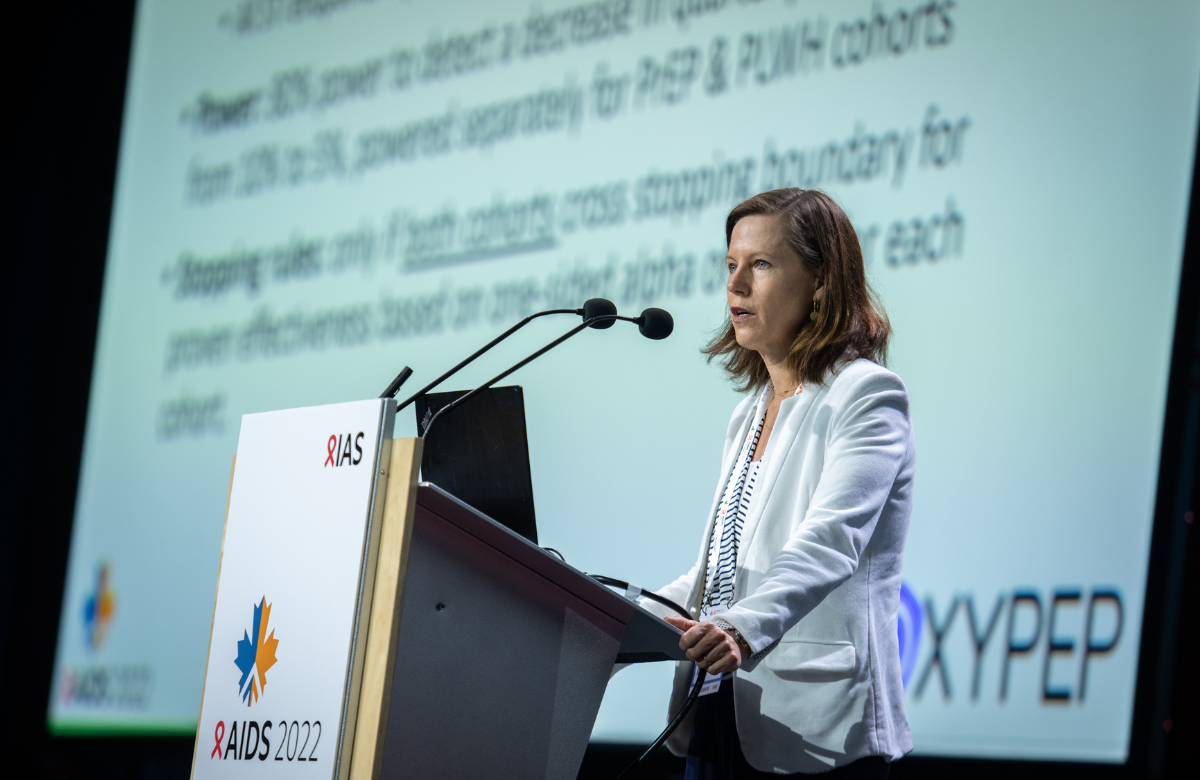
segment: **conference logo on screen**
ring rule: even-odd
[[[105,642],[115,614],[116,597],[112,587],[112,567],[109,561],[101,561],[97,567],[93,590],[87,597],[83,611],[83,622],[86,647],[93,652],[98,651]]]
[[[253,609],[253,619],[250,629],[244,632],[243,638],[237,642],[237,655],[234,662],[241,673],[239,681],[239,695],[248,707],[253,705],[264,691],[267,683],[266,673],[277,661],[276,654],[279,642],[275,637],[273,627],[268,626],[272,605],[266,604],[265,597]]]
[[[907,689],[916,665],[919,650],[923,619],[923,615],[920,604],[914,593],[907,583],[901,583],[900,604],[898,614],[898,635],[903,687]]]

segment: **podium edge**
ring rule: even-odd
[[[417,482],[424,441],[417,438],[393,439],[388,469],[383,515],[375,567],[375,575],[356,719],[347,774],[338,780],[374,780],[380,776],[404,594],[416,499]]]

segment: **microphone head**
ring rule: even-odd
[[[585,302],[582,309],[578,310],[585,322],[599,316],[617,316],[617,307],[610,300],[599,298],[592,298]],[[590,327],[596,329],[605,329],[614,325],[615,319],[608,319],[591,325]]]
[[[664,339],[671,335],[674,325],[672,316],[665,310],[658,308],[646,308],[637,320],[641,334],[649,339],[658,340]]]

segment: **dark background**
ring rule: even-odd
[[[5,416],[0,435],[0,763],[5,777],[182,779],[188,775],[193,741],[189,738],[51,738],[45,722],[79,467],[108,236],[134,12],[132,0],[107,3],[44,2],[5,8],[0,56],[2,177],[0,181],[0,232],[4,249],[0,290],[0,408]],[[1026,777],[1194,777],[1200,767],[1200,735],[1197,724],[1197,615],[1200,569],[1190,515],[1197,486],[1196,441],[1200,423],[1200,203],[1191,203],[1167,407],[1130,760],[1123,766],[905,758],[893,766],[891,777],[998,777],[1020,772]],[[592,746],[579,776],[611,779],[639,752],[636,746]],[[637,777],[682,778],[682,763],[661,751]]]

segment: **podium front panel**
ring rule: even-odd
[[[365,596],[372,580],[366,577],[373,521],[381,506],[381,462],[389,453],[395,401],[373,400],[244,416],[229,500],[193,769],[196,778],[261,777],[264,771],[277,776],[284,770],[314,778],[336,778],[348,768],[340,763],[344,735],[351,734],[358,700],[353,678],[365,639],[358,630]]]
[[[382,768],[383,778],[575,778],[624,632],[623,624],[508,554],[434,513],[417,500]]]

